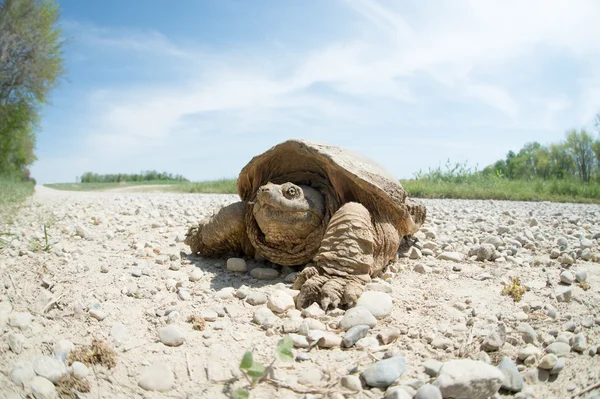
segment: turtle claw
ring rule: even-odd
[[[325,311],[327,311],[330,304],[331,304],[331,299],[328,297],[326,297],[321,300],[321,308]]]

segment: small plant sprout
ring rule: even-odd
[[[46,224],[44,224],[43,227],[43,234],[44,232],[43,240],[38,238],[32,238],[30,241],[31,246],[33,251],[37,252],[38,251],[42,251],[49,252],[52,247],[52,243],[50,243]]]
[[[286,337],[279,340],[275,352],[275,357],[271,363],[267,367],[255,360],[251,351],[245,352],[243,356],[239,367],[243,374],[249,382],[249,389],[253,388],[256,384],[268,377],[273,368],[274,363],[278,360],[285,362],[290,362],[294,360],[294,356],[292,350],[293,346],[293,342],[290,337]],[[247,399],[249,396],[249,391],[246,389],[239,389],[234,392],[232,399]]]

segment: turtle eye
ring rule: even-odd
[[[289,187],[287,190],[287,194],[293,197],[296,195],[297,191],[295,187]]]

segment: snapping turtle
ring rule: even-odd
[[[209,219],[189,229],[185,241],[193,252],[205,256],[217,256],[229,253],[242,253],[248,256],[259,256],[279,265],[292,266],[309,265],[299,272],[294,282],[294,288],[301,290],[295,302],[299,309],[317,300],[324,310],[342,305],[353,306],[363,290],[363,286],[394,259],[402,238],[416,232],[425,220],[426,210],[423,205],[410,199],[399,182],[374,162],[352,152],[335,146],[300,140],[288,140],[253,158],[241,171],[237,183],[237,190],[241,200],[223,208]]]

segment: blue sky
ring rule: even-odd
[[[88,170],[98,173],[132,173],[154,169],[183,175],[194,181],[235,176],[251,157],[290,137],[324,141],[358,151],[378,161],[399,178],[411,178],[416,171],[445,164],[447,159],[482,168],[532,140],[546,144],[562,140],[566,129],[589,126],[600,109],[600,26],[600,2],[593,0],[496,1],[486,0],[409,1],[331,0],[255,0],[101,1],[61,0],[62,26],[69,43],[65,48],[66,78],[52,96],[52,103],[44,109],[32,174],[40,183],[71,182]]]

